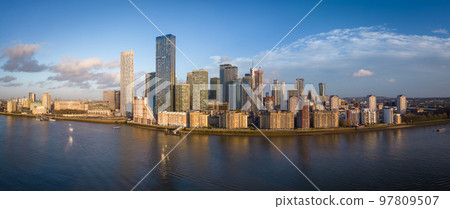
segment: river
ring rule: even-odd
[[[224,136],[191,134],[167,157],[168,152],[183,138],[178,136],[168,136],[161,132],[121,124],[119,129],[113,129],[111,124],[105,124],[69,121],[41,122],[30,118],[10,116],[0,116],[0,190],[130,190],[162,159],[166,157],[135,190],[316,190],[311,184],[268,140],[261,136]],[[450,190],[450,124],[401,129],[354,133],[345,133],[309,136],[291,136],[269,137],[282,152],[322,190]],[[438,128],[446,128],[447,132],[432,132]]]

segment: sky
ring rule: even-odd
[[[179,51],[176,55],[176,72],[178,80],[185,81],[187,73],[198,68],[207,69],[210,77],[219,77],[219,64],[228,63],[238,66],[240,78],[248,72],[253,63],[257,63],[269,52],[259,65],[264,72],[264,80],[269,83],[274,79],[294,84],[296,78],[304,78],[306,83],[314,84],[318,89],[318,82],[327,83],[326,94],[344,97],[354,97],[372,94],[391,97],[401,94],[411,97],[450,97],[450,1],[424,0],[420,1],[384,0],[323,0],[272,52],[271,49],[320,1],[316,0],[277,1],[194,1],[132,0],[135,5],[165,34],[176,35],[176,45],[194,64],[190,63]],[[102,90],[120,90],[120,51],[134,50],[134,67],[135,77],[155,70],[155,38],[162,34],[127,0],[73,1],[0,1],[0,99],[28,96],[28,92],[35,92],[40,99],[43,92],[48,92],[55,98],[66,100],[79,99],[102,99]]]

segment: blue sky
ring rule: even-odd
[[[325,0],[260,64],[267,82],[276,78],[287,83],[295,82],[295,78],[304,78],[306,83],[327,82],[327,93],[342,96],[363,96],[370,94],[385,96],[394,96],[402,93],[409,97],[449,96],[450,79],[450,1],[409,1],[383,0],[349,1]],[[24,1],[0,1],[0,89],[0,99],[26,96],[29,91],[36,92],[39,98],[42,92],[51,92],[52,98],[71,99],[101,99],[103,89],[118,89],[119,60],[121,51],[135,50],[135,73],[152,72],[155,67],[155,37],[161,35],[127,0],[110,1]],[[314,0],[290,1],[153,1],[133,0],[135,4],[165,33],[177,35],[177,45],[198,67],[209,70],[209,77],[218,76],[218,64],[230,63],[238,66],[240,77],[248,72],[252,61],[257,62],[319,1]],[[196,69],[181,54],[177,53],[177,75],[179,80],[185,80],[186,73]]]

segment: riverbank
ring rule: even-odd
[[[303,129],[291,130],[266,130],[260,129],[264,134],[268,136],[281,136],[304,135],[321,135],[341,133],[345,133],[364,132],[397,129],[410,128],[422,126],[426,126],[442,124],[446,124],[450,123],[450,119],[443,119],[441,120],[427,121],[419,122],[412,124],[397,124],[395,125],[379,124],[372,126],[367,127],[351,128],[345,128],[317,129],[301,130]],[[191,134],[212,135],[230,135],[245,136],[262,135],[256,128],[252,129],[237,129],[199,128],[193,129],[189,128],[185,128],[180,131],[182,135],[191,132]],[[142,124],[131,122],[127,122],[127,124],[132,126],[154,130],[166,131],[167,129],[172,130],[177,127],[169,127],[152,125]]]
[[[124,124],[126,123],[126,119],[121,118],[119,119],[113,118],[109,119],[103,118],[102,119],[96,118],[81,118],[69,117],[65,117],[47,116],[56,120],[74,121],[83,122],[99,123],[110,124]],[[0,115],[12,116],[27,117],[32,118],[36,118],[36,115],[26,114],[10,113],[0,112]]]

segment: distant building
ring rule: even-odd
[[[346,125],[352,126],[356,126],[360,124],[361,118],[361,113],[359,109],[348,109],[350,110],[346,110],[346,118],[349,124]]]
[[[301,98],[302,95],[307,94],[303,92],[304,90],[304,79],[300,78],[297,78],[296,81],[296,89],[297,89],[299,98]]]
[[[310,127],[310,113],[309,100],[305,100],[307,99],[303,100],[300,100],[299,102],[302,107],[300,111],[298,112],[297,121],[297,127],[300,128],[305,129],[309,129]]]
[[[43,93],[42,96],[42,103],[43,107],[48,111],[46,112],[50,112],[51,110],[51,97],[49,93]]]
[[[335,128],[339,127],[339,115],[338,111],[330,111],[321,110],[317,111],[314,111],[312,114],[312,127],[315,128]]]
[[[146,73],[145,82],[145,92],[144,97],[146,97],[148,101],[147,102],[148,106],[152,109],[152,112],[155,108],[156,102],[156,90],[155,92],[156,87],[156,83],[157,79],[156,76],[156,72],[152,72],[150,73]]]
[[[209,115],[206,113],[198,111],[192,111],[194,112],[189,112],[189,127],[193,128],[194,127],[200,128],[204,127],[208,127],[209,123],[208,122]]]
[[[190,88],[190,109],[192,109],[193,105],[192,106],[193,100],[193,76],[192,78],[193,74],[192,72],[189,72],[187,73],[186,84],[189,84]]]
[[[180,127],[178,126],[187,127],[188,125],[188,114],[185,112],[168,112],[165,111],[158,113],[158,125],[163,126],[173,126]]]
[[[406,112],[407,106],[406,97],[403,95],[398,95],[397,98],[397,102],[396,100],[397,106],[397,113],[401,114],[405,114]]]
[[[278,107],[282,110],[287,110],[288,108],[288,99],[286,93],[286,86],[284,81],[281,82],[280,91],[280,107]]]
[[[300,98],[298,95],[298,90],[296,89],[289,89],[288,91],[287,89],[288,95],[288,99],[293,96],[298,96],[296,97]]]
[[[251,84],[253,92],[251,96],[252,98],[252,103],[251,110],[254,111],[262,109],[263,105],[263,88],[264,90],[263,81],[263,73],[264,73],[261,69],[251,68],[251,74],[252,80]]]
[[[394,119],[393,117],[394,121],[394,124],[400,124],[401,122],[401,114],[394,114]]]
[[[168,34],[168,35],[156,37],[156,76],[158,80],[156,85],[156,89],[155,102],[156,100],[155,108],[157,113],[165,111],[174,111],[174,87],[176,83],[176,58],[175,60],[176,52],[176,38],[173,34]]]
[[[16,112],[17,110],[17,100],[8,100],[7,103],[7,112],[9,113]]]
[[[267,111],[271,111],[275,109],[274,98],[273,96],[266,96],[264,100],[265,107]]]
[[[31,92],[29,92],[29,98],[31,102],[35,102],[36,100],[36,94],[35,94]]]
[[[134,88],[134,50],[126,51],[121,53],[120,64],[120,113],[125,116],[131,114],[133,108]]]
[[[193,95],[192,109],[195,110],[205,110],[207,109],[208,99],[208,72],[207,70],[199,69],[201,70],[196,70],[192,71],[193,89],[192,95]]]
[[[148,103],[147,105],[148,99],[147,101],[146,97],[136,97],[134,98],[133,109],[133,122],[137,123],[146,124],[153,124],[154,122],[155,121],[153,116],[149,110]]]
[[[72,101],[63,101],[59,100],[54,102],[54,110],[58,110],[56,111],[63,110],[76,110],[87,111],[88,109],[88,104],[84,104],[86,103],[80,100]]]
[[[175,112],[185,112],[190,110],[190,85],[188,84],[176,84],[175,87]]]
[[[325,96],[326,95],[325,92],[326,84],[324,83],[319,83],[319,96]]]
[[[330,102],[330,109],[333,110],[338,110],[340,105],[339,98],[338,96],[334,95],[332,97],[331,95]]]
[[[242,78],[241,85],[241,109],[246,111],[251,109],[251,103],[252,105],[251,96],[251,91],[252,93],[251,85],[252,79],[251,74],[244,74],[246,75]]]
[[[233,81],[237,79],[238,77],[238,68],[237,66],[233,66],[230,64],[224,64],[220,65],[220,83],[223,84],[223,101],[226,102],[230,102],[229,99],[229,89],[231,84],[233,84]]]
[[[288,112],[294,113],[297,114],[299,110],[299,97],[295,96],[293,96],[288,99]]]
[[[248,114],[247,114],[243,112],[231,111],[227,111],[219,115],[219,126],[220,128],[231,129],[240,129],[247,128],[248,126],[247,122],[248,118]]]
[[[272,94],[274,106],[276,108],[280,108],[281,102],[281,87],[278,80],[276,79],[274,80],[273,81],[272,90]]]
[[[221,97],[220,90],[221,92],[220,78],[216,77],[212,77],[211,79],[210,77],[210,88],[209,92],[208,99],[211,100],[221,101]]]
[[[103,101],[107,101],[109,104],[109,109],[115,111],[113,110],[120,109],[116,105],[120,103],[120,95],[119,91],[113,90],[106,90],[108,91],[103,91]]]
[[[375,108],[363,108],[361,111],[361,124],[367,125],[370,124],[374,124],[378,123],[378,110]]]
[[[261,114],[260,117],[260,128],[263,129],[294,129],[294,123],[295,117],[294,113],[284,112],[278,111],[276,112],[266,112]]]
[[[389,124],[393,124],[394,122],[394,113],[393,108],[387,108],[383,109],[383,123]]]
[[[367,103],[368,103],[366,107],[370,108],[371,109],[377,109],[376,96],[374,95],[368,95],[367,98]]]

